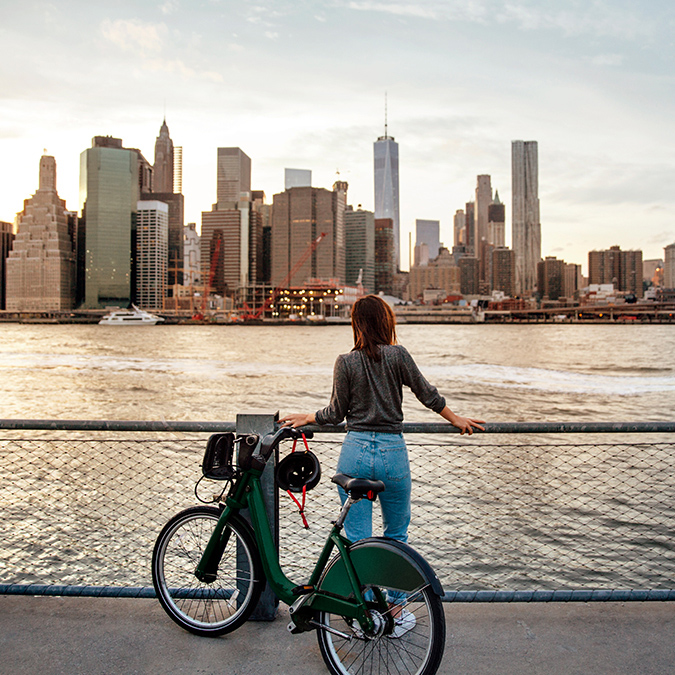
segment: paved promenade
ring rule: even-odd
[[[292,636],[286,632],[287,614],[284,608],[275,622],[247,624],[233,634],[213,639],[194,637],[171,622],[155,600],[134,599],[0,596],[0,673],[10,675],[124,675],[147,674],[231,675],[276,674],[312,675],[326,673],[313,633]],[[651,603],[445,604],[448,638],[441,674],[466,675],[663,675],[675,673],[675,602],[655,602]]]

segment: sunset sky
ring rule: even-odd
[[[490,174],[507,211],[507,241],[510,245],[511,199],[510,155],[512,139],[538,140],[543,253],[587,266],[587,251],[619,244],[623,249],[640,248],[645,259],[663,257],[663,248],[675,240],[675,3],[657,0],[550,1],[546,0],[277,0],[254,2],[222,0],[119,0],[114,3],[59,0],[48,2],[0,0],[0,220],[11,221],[37,188],[39,159],[45,150],[57,160],[59,193],[71,210],[78,209],[79,157],[95,135],[113,135],[153,160],[154,142],[165,114],[174,144],[183,146],[186,222],[197,222],[216,199],[216,148],[239,145],[253,160],[253,188],[265,190],[268,201],[283,188],[283,168],[311,169],[315,186],[330,188],[338,176],[349,183],[349,203],[373,209],[373,143],[384,131],[384,102],[387,95],[389,132],[400,145],[402,267],[408,268],[407,240],[416,218],[441,220],[441,240],[452,245],[452,214],[473,198],[477,174]]]

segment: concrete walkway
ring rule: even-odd
[[[150,674],[230,675],[277,674],[314,675],[326,672],[313,632],[292,637],[286,630],[287,612],[283,608],[278,619],[270,623],[249,623],[234,633],[215,639],[198,638],[180,629],[165,615],[156,600],[52,597],[0,596],[0,673],[10,675],[119,675]],[[486,604],[445,604],[448,638],[440,674],[491,675],[595,675],[663,675],[675,673],[675,602],[652,603]]]

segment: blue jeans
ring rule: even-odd
[[[382,512],[384,536],[407,543],[407,532],[411,517],[411,476],[407,449],[402,434],[398,433],[362,432],[349,431],[345,436],[337,466],[337,471],[352,477],[382,480],[387,488],[378,495]],[[363,499],[351,507],[344,525],[345,535],[352,542],[372,536],[372,501]],[[346,502],[347,496],[343,489],[338,487],[342,503]]]

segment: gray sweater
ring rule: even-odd
[[[329,405],[315,414],[316,422],[320,424],[338,424],[346,418],[347,429],[353,431],[375,431],[389,433],[400,433],[402,429],[402,384],[408,386],[423,405],[437,413],[441,412],[446,404],[444,397],[425,379],[408,351],[402,345],[381,345],[381,361],[373,361],[363,351],[357,350],[338,356],[334,366],[333,389]]]

